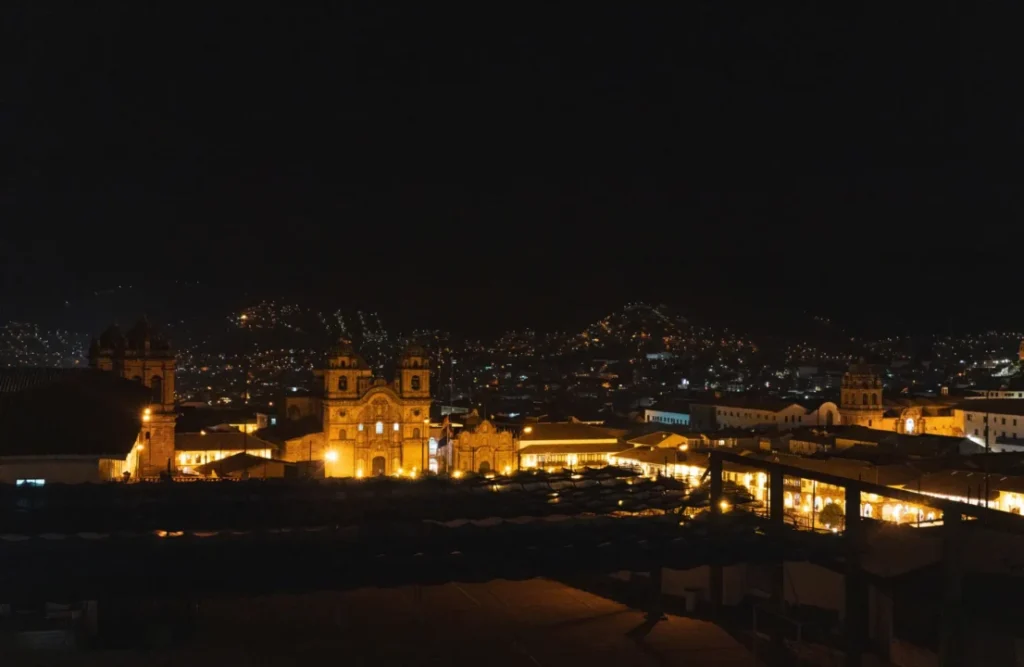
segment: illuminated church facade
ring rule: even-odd
[[[400,357],[394,380],[390,383],[381,378],[375,378],[369,366],[348,341],[343,340],[330,351],[327,367],[319,372],[323,381],[321,410],[323,423],[324,474],[329,477],[365,477],[379,475],[416,474],[430,468],[430,435],[431,375],[429,359],[424,348],[415,344],[408,346]]]

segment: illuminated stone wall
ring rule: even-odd
[[[511,472],[517,468],[514,443],[512,433],[508,431],[499,431],[489,420],[483,420],[474,430],[461,432],[455,441],[454,456],[454,470],[480,472],[481,470],[499,473]]]

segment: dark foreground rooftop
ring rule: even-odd
[[[535,579],[517,582],[499,581],[477,584],[452,584],[422,588],[360,589],[347,592],[205,600],[199,607],[195,636],[179,645],[147,652],[144,660],[166,666],[281,665],[449,665],[453,667],[489,665],[536,667],[540,665],[635,666],[748,667],[754,663],[748,651],[716,624],[672,615],[656,625],[641,643],[626,635],[645,621],[643,612],[554,581]],[[116,667],[142,664],[143,654],[126,650],[68,655],[62,665]]]

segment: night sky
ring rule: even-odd
[[[919,10],[889,5],[883,14],[847,7],[811,11],[776,5],[708,2],[663,14],[624,5],[613,11],[547,6],[539,12],[487,10],[441,14],[432,6],[409,11],[260,9],[90,10],[5,9],[4,93],[0,98],[0,142],[3,156],[0,318],[39,316],[85,294],[127,283],[143,291],[190,280],[237,301],[268,296],[381,311],[399,326],[422,324],[470,331],[510,326],[561,327],[598,317],[629,299],[669,302],[708,318],[772,319],[807,311],[884,329],[954,324],[957,330],[1024,325],[1020,299],[1022,244],[1020,77],[1000,44],[1012,43],[1011,20],[954,13],[955,3]]]

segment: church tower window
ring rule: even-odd
[[[338,380],[338,391],[348,391],[348,380],[347,376],[341,376]]]
[[[164,403],[162,377],[160,376],[153,376],[150,381],[153,397],[152,401],[156,404],[160,404]]]
[[[383,422],[379,421],[375,423],[375,430],[376,434],[380,435],[383,434]]]
[[[411,389],[414,391],[419,391],[421,388],[421,383],[420,376],[414,375],[411,379]]]

